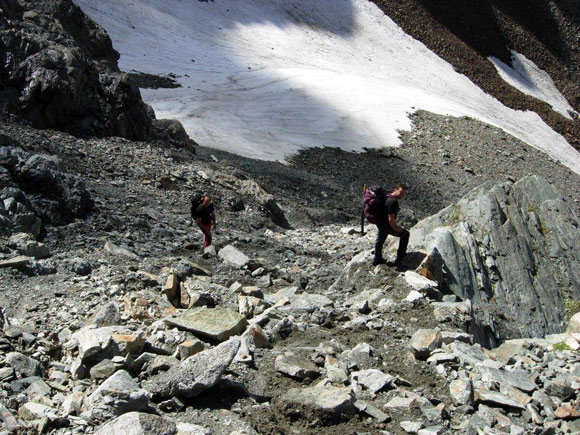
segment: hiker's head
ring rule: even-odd
[[[211,203],[212,201],[211,197],[208,195],[203,195],[202,198],[202,203],[204,207],[208,207]]]
[[[406,184],[403,183],[399,183],[394,189],[391,194],[393,196],[399,199],[404,199],[408,190],[408,188]]]

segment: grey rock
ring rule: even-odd
[[[124,434],[122,435],[173,435],[179,433],[175,423],[168,419],[163,418],[159,416],[140,412],[128,412],[105,424],[96,431],[94,435]]]
[[[555,380],[547,383],[544,388],[544,391],[550,396],[559,398],[563,400],[563,401],[567,401],[571,399],[575,396],[576,392],[571,386],[559,380]]]
[[[362,413],[364,413],[374,418],[381,423],[385,423],[390,421],[391,417],[379,409],[371,403],[363,400],[355,400],[354,406]]]
[[[110,418],[134,411],[142,411],[148,408],[151,397],[151,393],[139,388],[137,383],[126,370],[120,370],[111,376],[90,395],[87,399],[87,404],[95,416],[100,419],[106,419]]]
[[[126,257],[135,260],[139,260],[140,258],[139,256],[127,248],[116,245],[109,241],[107,241],[104,246],[105,251],[112,253],[110,254]]]
[[[177,366],[170,369],[166,372],[162,373],[147,381],[144,385],[147,390],[154,394],[155,397],[164,398],[175,396],[190,398],[196,396],[200,393],[212,387],[221,377],[223,373],[229,366],[236,355],[240,346],[240,339],[236,337],[229,340],[221,344],[214,348],[201,352],[190,357]]]
[[[115,302],[109,302],[100,308],[89,321],[88,324],[94,325],[98,327],[111,326],[119,325],[121,322],[121,316]]]
[[[116,371],[116,367],[110,359],[105,359],[91,368],[89,373],[92,379],[107,379]]]
[[[496,382],[500,384],[506,384],[517,388],[525,392],[533,392],[537,387],[535,383],[531,381],[529,372],[521,370],[511,370],[509,371],[486,366],[482,365],[478,365],[477,368],[480,373],[484,376],[482,380],[487,381]]]
[[[237,268],[241,268],[249,264],[250,260],[249,257],[244,254],[233,246],[231,245],[227,245],[220,249],[218,253],[218,257],[228,264],[229,264]]]
[[[401,421],[400,426],[406,433],[417,434],[419,430],[423,428],[424,424],[422,422],[416,421]]]
[[[455,354],[464,365],[470,365],[474,367],[480,362],[485,361],[487,357],[480,349],[475,346],[469,345],[465,343],[459,342],[454,342],[449,346],[451,351]]]
[[[276,370],[291,377],[302,379],[308,378],[315,379],[320,376],[320,369],[311,361],[292,354],[288,355],[279,355],[275,361],[275,366]]]
[[[317,310],[324,307],[329,308],[333,307],[334,305],[333,301],[326,296],[317,294],[302,293],[290,296],[289,295],[290,304],[277,308],[281,311],[293,315],[300,315],[306,313],[312,313]]]
[[[289,390],[276,400],[275,408],[286,415],[291,416],[300,416],[312,419],[317,418],[324,422],[336,422],[352,416],[356,413],[355,402],[354,396],[350,388],[336,387],[328,385],[313,387],[301,389],[295,388]]]
[[[38,361],[23,354],[18,352],[11,352],[6,355],[5,360],[6,364],[13,368],[15,372],[22,376],[38,376],[42,374],[42,364]]]
[[[496,327],[496,311],[502,313],[502,328],[506,329],[506,335],[542,336],[563,331],[563,310],[561,294],[563,288],[572,298],[580,299],[580,237],[578,220],[553,187],[540,177],[531,176],[514,183],[499,184],[487,183],[471,191],[457,203],[418,223],[411,232],[410,248],[429,252],[436,248],[442,257],[448,276],[441,285],[465,300],[471,300],[477,313],[473,326],[477,342],[493,348],[500,334]]]
[[[449,385],[449,389],[451,398],[453,402],[456,406],[469,405],[473,405],[473,387],[471,379],[454,379]]]
[[[205,339],[222,342],[235,335],[239,335],[244,332],[248,324],[246,318],[241,314],[231,310],[219,308],[212,309],[196,308],[183,314],[170,317],[164,320],[169,326],[173,326],[183,330],[189,331],[200,338]]]
[[[418,329],[413,335],[410,340],[409,345],[415,357],[420,360],[426,360],[434,350],[441,347],[442,341],[442,336],[440,331],[435,329]]]
[[[475,392],[475,397],[476,401],[490,404],[508,408],[523,409],[526,407],[520,403],[520,402],[510,397],[505,395],[498,392],[481,389]]]
[[[377,369],[368,369],[351,373],[351,378],[358,383],[374,393],[377,393],[384,390],[395,388],[395,380],[396,378]]]

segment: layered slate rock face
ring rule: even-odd
[[[113,48],[111,41],[105,30],[91,20],[70,0],[50,0],[39,2],[20,0],[1,0],[0,5],[0,61],[2,65],[0,72],[0,99],[4,108],[30,121],[38,128],[53,128],[68,131],[74,134],[102,136],[119,136],[134,140],[148,139],[152,128],[152,123],[138,89],[131,81],[128,75],[120,72],[117,66],[119,55]]]
[[[565,323],[564,298],[580,299],[580,236],[578,219],[552,186],[540,177],[531,176],[514,183],[497,184],[487,183],[473,190],[457,203],[418,223],[411,232],[410,249],[424,251],[433,257],[440,257],[443,263],[442,270],[432,270],[429,275],[436,276],[444,289],[472,302],[475,316],[473,332],[477,341],[486,346],[493,347],[504,339],[522,337],[539,337],[563,331]]]

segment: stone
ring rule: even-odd
[[[580,236],[578,219],[553,186],[540,176],[528,176],[514,183],[498,183],[488,182],[472,190],[456,203],[417,223],[411,232],[409,251],[430,252],[437,249],[447,274],[440,287],[474,304],[474,319],[472,330],[477,342],[488,348],[494,348],[500,339],[494,324],[501,323],[503,336],[541,337],[560,332],[564,312],[562,292],[566,292],[578,300],[580,285]]]
[[[1,260],[0,263],[0,268],[20,268],[28,265],[31,263],[32,259],[31,257],[23,256],[19,256],[6,260]]]
[[[95,327],[113,326],[121,324],[121,316],[117,307],[114,302],[109,302],[99,309],[95,314],[89,321],[88,323],[97,326]]]
[[[442,336],[443,344],[450,344],[456,341],[460,341],[464,343],[471,344],[472,336],[469,334],[464,332],[450,331],[442,331]]]
[[[580,411],[577,409],[573,408],[569,405],[564,405],[566,406],[561,406],[556,409],[555,413],[556,417],[565,420],[572,420],[579,419],[580,417]]]
[[[168,398],[174,396],[189,398],[197,396],[217,383],[223,373],[229,366],[238,352],[241,342],[240,338],[234,337],[214,348],[209,349],[194,355],[181,362],[178,366],[171,367],[167,372],[161,373],[145,382],[144,387],[158,398]]]
[[[570,318],[568,326],[566,332],[568,335],[580,333],[580,312],[576,313]]]
[[[412,290],[405,299],[405,301],[412,303],[425,298],[424,294],[419,292],[415,290]]]
[[[374,393],[377,393],[389,389],[395,388],[395,378],[392,376],[377,369],[368,369],[351,373],[352,383],[356,382]]]
[[[467,365],[474,367],[479,363],[487,360],[487,357],[478,347],[461,342],[457,341],[450,344],[449,349],[451,351],[458,357],[462,364]]]
[[[23,354],[19,352],[11,352],[6,355],[5,360],[6,364],[13,368],[16,373],[23,377],[38,376],[42,374],[42,364],[38,361]]]
[[[84,410],[83,403],[86,397],[84,393],[79,391],[75,391],[68,395],[64,400],[61,406],[63,412],[67,415],[72,415],[77,416],[81,414]]]
[[[130,250],[126,248],[118,246],[109,241],[107,241],[104,246],[104,250],[114,255],[119,256],[126,257],[133,260],[139,261],[140,257],[136,254]]]
[[[482,374],[484,382],[485,381],[495,382],[501,385],[509,385],[518,388],[518,389],[528,393],[534,391],[537,387],[535,383],[531,381],[529,372],[521,370],[509,370],[511,371],[489,367],[479,364],[476,369]]]
[[[178,430],[176,424],[170,420],[156,415],[139,412],[128,412],[108,422],[96,431],[94,435],[108,435],[112,434],[135,435],[155,435],[153,434],[173,435],[177,434]],[[179,432],[183,434],[188,432]]]
[[[441,323],[453,321],[467,323],[471,318],[471,313],[472,309],[470,301],[456,302],[436,302],[432,304],[434,308],[433,313],[436,320]]]
[[[417,434],[419,430],[423,428],[424,426],[425,425],[421,422],[415,421],[417,422],[409,421],[401,421],[400,426],[406,433]]]
[[[189,339],[179,344],[177,347],[178,354],[180,359],[183,360],[204,350],[204,343],[197,339]]]
[[[95,379],[99,380],[108,378],[116,371],[116,367],[110,359],[104,359],[91,368],[89,372],[91,379]]]
[[[270,345],[269,340],[267,335],[262,328],[258,325],[254,324],[249,327],[247,331],[251,339],[251,343],[257,348],[268,348]]]
[[[301,289],[297,286],[288,286],[281,289],[277,293],[269,294],[265,295],[265,301],[271,304],[275,304],[284,298],[293,296],[299,293],[301,293]]]
[[[525,406],[515,399],[505,395],[498,392],[481,389],[476,391],[475,396],[476,401],[485,403],[493,405],[498,405],[502,407],[518,409],[525,409]]]
[[[288,376],[300,379],[310,378],[311,379],[315,379],[320,376],[320,369],[311,361],[293,354],[278,355],[275,361],[275,366],[276,370]]]
[[[75,332],[71,338],[71,342],[78,344],[79,353],[78,358],[83,363],[90,363],[94,364],[106,358],[111,358],[115,356],[124,356],[128,354],[139,354],[143,346],[145,340],[141,332],[135,332],[125,327],[119,326],[110,326],[95,328],[92,324]]]
[[[418,401],[414,398],[410,398],[395,396],[386,404],[383,406],[387,409],[394,409],[401,408],[408,409],[412,407],[418,407],[419,405]]]
[[[182,330],[186,330],[203,339],[208,339],[217,342],[223,342],[235,335],[239,335],[243,333],[248,325],[246,318],[242,315],[234,311],[220,308],[209,309],[201,308],[196,308],[192,310],[189,310],[183,314],[169,317],[164,320],[167,325],[176,327]]]
[[[175,306],[177,306],[180,289],[180,285],[179,281],[173,272],[168,275],[164,288],[164,291],[168,301],[172,303]]]
[[[444,363],[452,362],[456,362],[457,361],[457,357],[453,354],[441,352],[437,352],[439,353],[434,353],[427,359],[427,363],[431,363],[436,365]]]
[[[403,277],[407,285],[409,285],[412,289],[422,293],[428,293],[433,290],[438,288],[438,283],[429,279],[424,276],[417,273],[413,271],[407,271],[403,273]]]
[[[111,376],[92,393],[87,399],[87,405],[97,419],[106,419],[110,418],[134,411],[143,411],[148,408],[151,397],[150,393],[140,388],[137,383],[126,370],[120,370]]]
[[[188,423],[178,422],[176,424],[178,432],[178,435],[212,435],[212,432],[210,430],[198,425]],[[228,435],[248,435],[248,431],[233,431]]]
[[[297,316],[306,313],[312,313],[321,308],[332,308],[334,305],[333,301],[324,295],[314,294],[303,293],[290,296],[289,297],[290,304],[279,307],[279,310],[285,313]]]
[[[223,261],[228,264],[240,269],[249,264],[250,260],[247,256],[233,246],[231,245],[227,245],[220,249],[218,253],[218,257]]]
[[[510,385],[504,384],[500,384],[500,393],[504,394],[517,400],[524,406],[525,406],[532,401],[532,397],[531,397],[520,390]]]
[[[550,396],[557,397],[565,401],[572,399],[574,397],[575,393],[574,389],[570,386],[563,382],[558,380],[556,380],[547,383],[544,387],[544,391]]]
[[[19,417],[25,421],[30,421],[39,420],[45,417],[56,418],[58,414],[58,410],[48,406],[37,403],[31,402],[27,402],[18,409],[18,413]]]
[[[458,406],[469,405],[473,405],[473,387],[472,383],[470,379],[463,379],[459,378],[461,379],[456,379],[450,382],[449,387],[450,395],[454,405]]]
[[[355,400],[354,396],[350,388],[327,385],[305,388],[294,388],[290,389],[276,400],[275,408],[284,414],[290,417],[298,417],[312,419],[317,418],[326,423],[339,421],[352,416],[356,413]]]
[[[390,421],[391,417],[382,411],[372,404],[366,401],[362,400],[356,400],[354,405],[359,411],[368,415],[374,418],[381,423],[385,423]]]
[[[409,345],[415,357],[420,360],[426,360],[434,350],[440,348],[442,343],[442,336],[440,331],[435,329],[418,329],[413,335],[410,340]]]

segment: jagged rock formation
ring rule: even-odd
[[[102,28],[91,20],[70,0],[54,0],[41,2],[21,0],[1,0],[0,5],[0,62],[2,66],[0,73],[0,97],[2,108],[29,120],[35,127],[61,129],[79,135],[109,136],[114,135],[140,141],[149,137],[152,129],[152,122],[138,89],[127,74],[120,72],[117,66],[119,55],[113,48],[110,38]]]
[[[442,268],[433,267],[436,261],[426,268],[431,276],[437,278],[444,289],[473,302],[476,321],[474,332],[479,342],[491,348],[504,339],[522,337],[542,337],[547,334],[561,332],[565,326],[564,301],[567,297],[577,300],[580,296],[580,240],[578,219],[552,186],[540,177],[531,176],[514,183],[497,184],[487,183],[472,191],[457,203],[418,223],[411,231],[410,250],[422,250],[430,254],[430,259],[440,257]]]
[[[85,218],[93,206],[93,202],[82,180],[67,173],[60,160],[54,156],[29,153],[16,146],[0,146],[0,179],[2,183],[0,187],[0,235],[9,236],[16,233],[26,233],[38,238],[43,224],[62,225],[72,222],[77,218]],[[9,138],[4,136],[7,142],[12,142]]]

